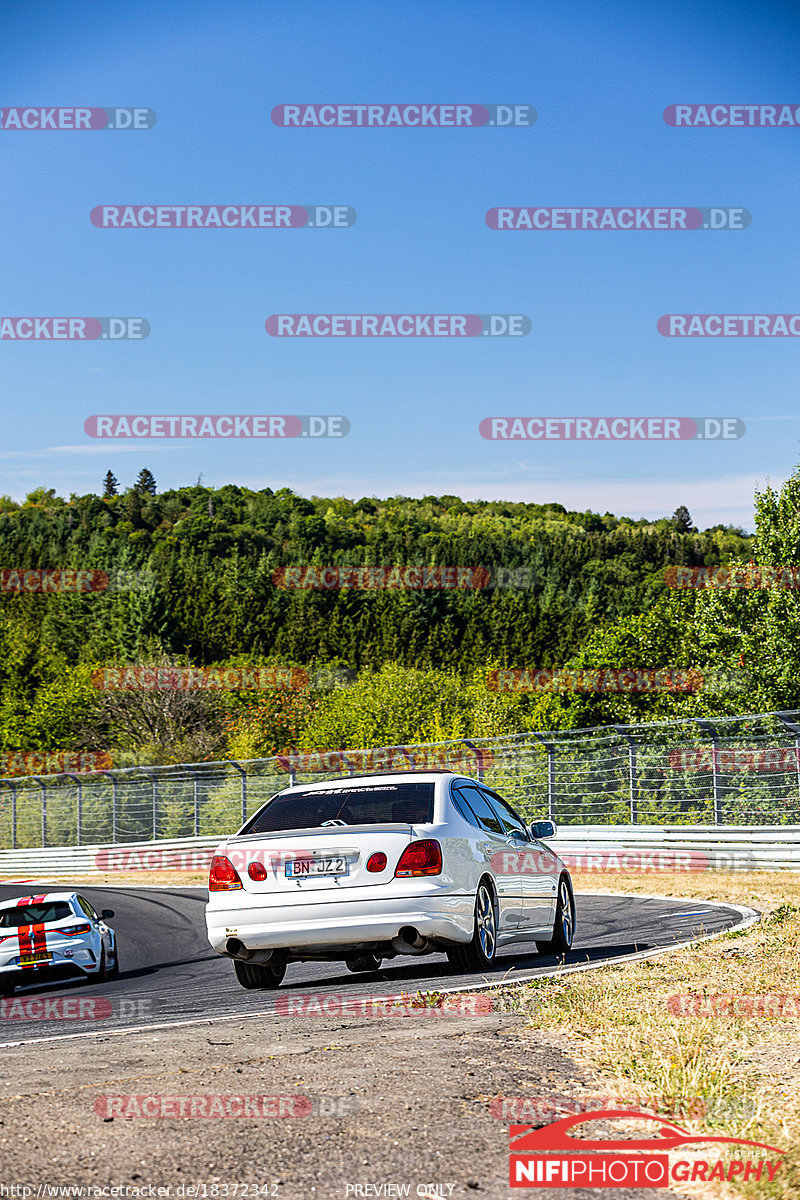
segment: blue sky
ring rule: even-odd
[[[305,495],[459,494],[466,498],[509,498],[657,518],[686,503],[698,523],[752,524],[753,486],[781,482],[796,466],[800,436],[797,394],[798,339],[666,339],[656,332],[657,317],[668,312],[798,312],[798,129],[674,129],[661,118],[670,103],[800,103],[800,11],[787,4],[582,2],[559,6],[533,0],[397,2],[142,2],[127,6],[5,0],[0,11],[3,106],[140,106],[155,109],[158,124],[149,132],[2,132],[2,316],[144,316],[153,330],[143,342],[0,342],[4,438],[0,444],[0,491],[19,499],[39,484],[63,493],[97,491],[109,467],[126,487],[146,464],[163,488],[196,482],[294,488]],[[84,418],[95,413],[261,413],[344,413],[353,427],[344,440],[95,441],[83,433]],[[487,229],[483,214],[493,206],[734,205],[749,209],[753,223],[744,232],[498,232]],[[489,416],[734,416],[747,424],[745,438],[725,443],[488,442],[477,433],[480,419]],[[531,334],[519,339],[280,339],[267,336],[263,321],[272,313],[525,313],[532,321]],[[281,129],[269,120],[276,103],[533,103],[539,120],[528,129]],[[349,204],[359,216],[344,230],[104,230],[91,226],[89,212],[100,204]]]

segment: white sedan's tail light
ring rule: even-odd
[[[442,870],[442,856],[440,843],[435,840],[421,840],[410,843],[403,852],[395,870],[395,877],[402,877],[431,876],[440,874]]]
[[[243,888],[242,882],[235,868],[228,858],[223,856],[213,856],[209,876],[209,892],[218,891],[239,890]]]

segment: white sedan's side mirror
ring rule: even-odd
[[[557,828],[555,823],[550,820],[543,820],[530,824],[529,829],[532,838],[539,840],[555,837],[557,833]]]

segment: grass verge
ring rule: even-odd
[[[694,1132],[736,1137],[768,1143],[786,1151],[785,1161],[772,1182],[693,1183],[676,1186],[695,1195],[779,1197],[788,1200],[800,1199],[800,874],[764,872],[718,872],[703,874],[575,873],[575,891],[626,892],[723,901],[752,906],[763,914],[763,920],[744,932],[734,933],[648,961],[534,982],[521,990],[520,1002],[537,1029],[557,1029],[568,1036],[572,1051],[610,1096],[668,1115]],[[699,1155],[710,1158],[747,1158],[746,1153],[708,1144]],[[754,1159],[769,1153],[751,1150]]]

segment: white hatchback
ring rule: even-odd
[[[484,971],[496,965],[498,948],[533,940],[541,953],[562,954],[571,948],[575,926],[575,906],[570,872],[543,840],[556,834],[554,823],[544,820],[528,826],[505,800],[483,784],[448,771],[409,771],[345,778],[289,788],[272,797],[240,830],[217,848],[211,865],[206,922],[212,949],[232,959],[239,983],[248,988],[278,987],[290,961],[341,960],[353,971],[377,971],[385,958],[445,952],[460,972]]]
[[[115,932],[106,922],[114,917],[113,910],[104,910],[99,916],[88,900],[76,892],[65,891],[48,893],[0,901],[0,996],[13,994],[15,987],[66,974],[92,977],[99,982],[119,975],[119,963]]]

